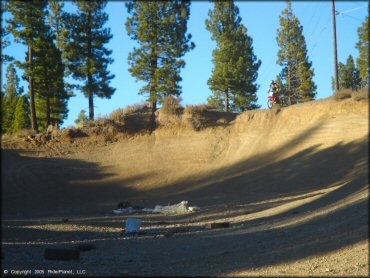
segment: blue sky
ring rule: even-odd
[[[235,1],[239,8],[243,24],[247,27],[248,33],[253,39],[254,53],[262,62],[259,72],[257,83],[260,87],[257,93],[259,104],[265,109],[269,83],[281,71],[281,67],[276,64],[278,48],[276,40],[276,34],[279,27],[279,16],[286,5],[285,1],[240,1]],[[293,11],[300,21],[308,48],[309,60],[312,61],[315,73],[314,80],[317,86],[317,99],[328,97],[332,94],[331,78],[334,74],[333,38],[332,15],[332,1],[303,1],[299,2],[293,1]],[[107,47],[113,51],[112,56],[114,63],[110,65],[109,69],[115,76],[110,85],[117,89],[111,99],[94,99],[95,115],[100,116],[107,115],[114,110],[130,104],[141,102],[146,99],[137,93],[143,84],[137,81],[129,74],[127,59],[129,53],[137,43],[128,38],[125,26],[127,12],[124,1],[110,1],[106,8],[109,18],[106,26],[111,28],[113,36]],[[188,25],[188,30],[193,36],[192,40],[196,45],[195,49],[185,55],[186,66],[181,72],[183,80],[181,84],[182,90],[183,105],[205,103],[207,98],[211,93],[208,87],[207,82],[212,72],[212,51],[215,47],[215,43],[210,39],[210,34],[205,27],[205,21],[208,16],[208,10],[212,8],[213,4],[207,1],[193,1],[191,5],[191,13]],[[358,56],[358,51],[355,47],[358,37],[357,30],[364,20],[367,14],[366,1],[336,1],[336,10],[344,13],[337,16],[337,29],[338,61],[345,62],[350,53],[356,60]],[[68,106],[69,110],[69,115],[63,126],[74,125],[74,121],[82,108],[88,111],[88,101],[80,92],[75,92],[76,96],[70,99]],[[4,52],[11,55],[20,60],[24,59],[25,46],[13,42]],[[67,2],[65,8],[68,12],[74,10],[72,2]],[[2,65],[3,82],[5,82],[4,73],[6,65]],[[25,91],[27,91],[28,83],[24,82]]]

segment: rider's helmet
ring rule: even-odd
[[[275,83],[274,80],[271,80],[271,84],[274,84]]]

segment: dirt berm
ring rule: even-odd
[[[98,243],[96,251],[85,253],[82,266],[92,275],[287,275],[368,275],[368,168],[369,102],[364,101],[324,99],[280,109],[249,111],[241,114],[227,126],[211,127],[198,131],[185,127],[158,128],[151,134],[136,136],[103,146],[87,146],[63,156],[45,157],[38,150],[2,149],[2,181],[3,245],[5,252],[5,265],[11,267],[12,262],[27,268],[33,264],[42,267],[55,267],[52,262],[38,260],[45,244],[60,245],[86,240]],[[231,228],[181,233],[169,238],[138,238],[134,240],[115,237],[127,216],[115,216],[108,213],[120,202],[129,201],[135,205],[151,208],[157,204],[164,205],[177,203],[186,199],[190,205],[199,206],[203,211],[183,216],[142,215],[144,230],[169,222],[166,227],[202,227],[206,222],[231,222]],[[33,251],[23,252],[28,242],[33,244]],[[70,219],[68,223],[60,223],[61,217]],[[24,258],[19,262],[7,254]],[[81,261],[68,266],[81,267]]]

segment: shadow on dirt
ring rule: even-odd
[[[118,202],[136,194],[135,190],[129,188],[128,185],[134,184],[144,177],[149,178],[144,175],[138,176],[133,176],[124,180],[116,181],[114,179],[115,174],[108,168],[102,167],[96,163],[83,161],[75,159],[53,158],[39,158],[20,155],[20,151],[16,150],[2,150],[2,210],[3,218],[13,218],[47,217],[54,216],[58,217],[96,213],[108,212],[115,208]]]
[[[315,190],[334,188],[333,190],[312,201],[278,214],[237,223],[244,227],[208,231],[200,234],[175,237],[164,245],[159,241],[138,241],[122,254],[122,259],[129,259],[130,252],[146,252],[145,257],[150,258],[152,265],[177,267],[181,265],[182,275],[195,275],[187,272],[195,268],[199,270],[198,275],[215,275],[274,264],[293,261],[334,251],[368,239],[368,199],[363,197],[340,206],[342,201],[368,189],[368,138],[348,143],[340,143],[327,148],[322,148],[318,145],[311,146],[283,159],[287,149],[302,144],[309,136],[321,127],[317,125],[298,136],[277,150],[259,155],[202,175],[191,177],[165,187],[144,192],[136,191],[128,186],[151,176],[137,176],[117,182],[113,181],[114,173],[94,163],[68,159],[20,157],[16,151],[2,151],[3,159],[3,216],[21,218],[67,214],[88,214],[99,213],[111,210],[113,205],[129,197],[136,198],[149,199],[159,204],[176,203],[182,200],[187,200],[192,204],[203,207],[221,204],[226,207],[262,203],[248,209],[236,210],[227,216],[234,217],[259,211],[302,198],[300,194],[316,196]],[[223,208],[213,214],[201,213],[199,219],[216,222],[223,217]],[[185,215],[168,218],[174,221],[185,221],[191,217]],[[177,247],[186,244],[186,240],[192,240],[192,250]],[[206,260],[217,266],[217,273],[208,267]],[[339,205],[333,210],[329,209],[335,205]],[[281,198],[290,198],[281,202]],[[40,182],[36,187],[33,182]]]

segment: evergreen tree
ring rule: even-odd
[[[358,29],[359,40],[356,45],[356,47],[359,51],[359,56],[357,60],[357,64],[359,69],[359,73],[362,80],[362,87],[367,86],[369,86],[370,82],[370,77],[369,79],[370,72],[369,61],[369,24],[370,24],[369,20],[369,16],[367,16],[363,24]]]
[[[316,86],[313,81],[314,71],[312,68],[312,63],[308,61],[307,51],[307,47],[303,33],[303,29],[298,19],[293,13],[291,1],[287,1],[288,7],[282,13],[280,17],[280,27],[277,31],[277,43],[280,48],[278,52],[278,59],[277,63],[283,67],[283,68],[280,74],[282,79],[287,86],[287,97],[290,104],[292,101],[292,95],[296,101],[309,101],[315,98],[316,92]]]
[[[50,26],[52,30],[55,37],[56,43],[57,48],[62,51],[68,47],[68,31],[66,25],[69,18],[67,13],[63,11],[64,4],[62,1],[54,0],[49,0],[48,3],[50,11],[48,18],[48,23]]]
[[[78,126],[79,124],[83,125],[87,125],[88,121],[88,116],[87,118],[86,112],[83,108],[78,115],[77,120],[76,118],[75,122]]]
[[[353,58],[350,54],[345,65],[339,61],[338,66],[339,90],[340,89],[348,89],[357,90],[362,87],[361,86],[361,80],[358,68],[356,66]],[[335,79],[336,78],[332,77],[332,89],[335,90]]]
[[[184,1],[176,0],[174,1],[131,1],[126,4],[128,12],[131,16],[126,20],[126,28],[129,36],[140,44],[139,48],[135,48],[129,55],[128,59],[130,66],[129,70],[132,76],[137,80],[144,81],[146,85],[141,88],[139,93],[147,95],[152,109],[152,125],[154,121],[154,112],[158,102],[162,102],[164,98],[170,95],[178,97],[181,93],[181,87],[179,83],[182,79],[180,75],[180,70],[186,65],[182,58],[187,52],[195,47],[194,43],[190,43],[191,35],[187,33],[187,23],[190,13],[190,1]]]
[[[61,125],[68,114],[67,103],[70,96],[65,89],[64,82],[64,66],[62,62],[61,53],[54,44],[52,31],[49,29],[47,33],[37,39],[35,46],[33,76],[34,74],[34,87],[36,94],[37,119],[41,127],[46,129],[50,124],[55,125]]]
[[[68,33],[71,40],[68,46],[65,50],[65,57],[68,61],[68,67],[74,78],[83,82],[83,86],[77,86],[88,99],[89,105],[89,119],[94,120],[94,96],[109,99],[113,94],[115,89],[109,86],[110,80],[115,77],[107,70],[108,65],[112,63],[113,59],[109,57],[113,51],[107,49],[104,45],[113,37],[110,33],[110,28],[103,28],[109,17],[104,11],[107,1],[93,0],[95,1],[76,1],[77,7],[77,14],[72,14],[68,16],[68,24],[65,29]]]
[[[47,4],[47,0],[30,0],[28,1],[7,1],[5,5],[6,10],[12,14],[12,18],[8,19],[7,22],[9,25],[10,31],[13,35],[16,41],[20,42],[28,46],[28,61],[24,66],[29,68],[27,77],[29,82],[29,93],[31,113],[32,130],[38,131],[37,119],[36,118],[35,97],[33,85],[33,49],[38,37],[40,33],[43,33],[46,27],[45,22],[45,17],[47,16],[47,12],[46,8]]]
[[[31,127],[30,118],[30,113],[29,102],[27,96],[23,95],[19,99],[16,106],[15,113],[15,119],[13,125],[12,130],[14,133],[22,129],[27,129]]]
[[[1,34],[1,41],[0,39],[1,45],[0,44],[1,50],[1,55],[0,60],[1,58],[1,64],[3,65],[4,63],[11,62],[14,58],[10,56],[3,53],[4,49],[10,44],[9,40],[7,36],[9,33],[9,32],[6,25],[3,22],[3,14],[6,10],[5,2],[1,1],[0,5],[0,22],[2,23],[1,26],[0,30]]]
[[[4,92],[2,97],[1,108],[2,115],[1,119],[2,133],[11,133],[13,127],[15,116],[15,112],[17,103],[23,92],[23,88],[20,85],[20,80],[16,72],[15,66],[11,63],[7,66],[6,78],[7,82],[4,85]]]
[[[341,78],[343,83],[342,86],[344,88],[351,88],[352,90],[356,90],[360,88],[361,87],[359,75],[359,72],[356,66],[353,58],[351,54],[349,56],[346,63],[342,78]]]
[[[223,2],[219,1],[214,3],[214,9],[209,11],[209,19],[206,20],[206,29],[212,33],[212,40],[216,41],[217,47],[213,52],[213,62],[215,66],[212,72],[212,77],[208,80],[208,84],[214,94],[207,99],[210,104],[227,111],[234,110],[254,109],[258,108],[256,92],[258,88],[255,82],[258,76],[257,72],[260,66],[261,61],[257,59],[253,52],[252,42],[252,38],[248,36],[246,27],[242,25],[238,7],[235,5],[233,0]]]

